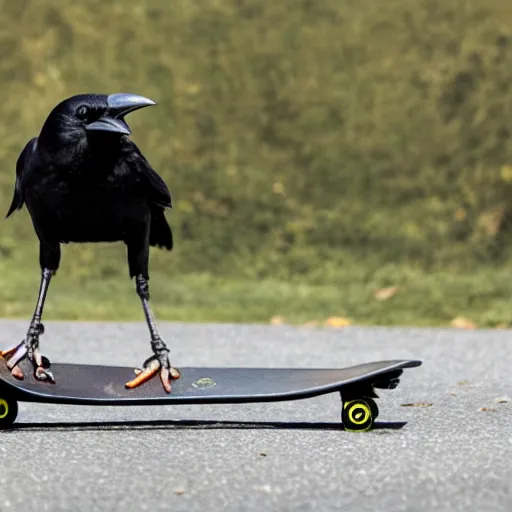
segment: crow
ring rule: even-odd
[[[42,273],[37,304],[27,333],[22,342],[0,353],[15,378],[24,379],[19,363],[25,358],[33,365],[35,379],[55,383],[49,359],[41,355],[39,348],[39,338],[43,333],[42,314],[51,278],[58,270],[61,257],[61,244],[99,242],[122,242],[126,245],[130,279],[135,279],[136,291],[141,301],[151,338],[152,355],[135,371],[136,377],[125,384],[127,388],[137,387],[159,373],[162,384],[168,394],[171,390],[170,380],[179,378],[179,371],[171,366],[169,359],[169,349],[160,336],[149,305],[148,266],[150,245],[169,250],[173,249],[173,234],[164,214],[165,209],[172,207],[171,195],[164,181],[151,166],[135,144],[127,137],[132,133],[124,118],[130,112],[155,104],[153,100],[134,94],[119,93],[110,95],[100,94],[79,94],[66,99],[55,106],[46,119],[38,136],[28,142],[17,160],[14,196],[6,217],[26,205],[39,241],[39,260]]]

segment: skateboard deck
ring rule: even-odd
[[[17,402],[31,402],[90,405],[127,405],[243,403],[305,399],[333,392],[340,392],[344,403],[360,398],[369,402],[369,408],[376,412],[376,404],[372,399],[377,397],[375,389],[393,389],[398,383],[403,369],[421,366],[421,360],[398,360],[380,361],[343,368],[273,368],[189,367],[179,368],[181,377],[172,381],[172,391],[168,395],[164,390],[158,377],[154,378],[137,388],[127,389],[124,384],[134,377],[133,367],[89,365],[85,364],[54,363],[51,367],[56,383],[37,381],[32,374],[31,367],[25,363],[21,365],[25,375],[25,380],[18,380],[11,375],[4,360],[0,358],[0,427],[10,426],[17,415]]]

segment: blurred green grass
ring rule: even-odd
[[[392,325],[447,326],[455,317],[462,316],[470,319],[480,327],[512,327],[512,312],[510,305],[512,286],[510,267],[481,267],[477,272],[458,274],[443,271],[426,272],[418,268],[390,264],[381,268],[378,272],[369,272],[365,265],[355,261],[330,284],[314,284],[299,280],[281,281],[273,279],[235,279],[206,274],[169,275],[156,271],[151,274],[151,303],[158,320],[193,322],[234,322],[267,323],[275,316],[280,316],[285,323],[300,324],[315,322],[322,326],[329,317],[342,317],[357,325]],[[45,318],[66,320],[143,321],[143,313],[131,280],[117,276],[94,278],[86,275],[72,279],[63,278],[58,274],[52,281],[45,311]],[[35,303],[39,273],[34,253],[33,261],[22,268],[4,261],[0,264],[0,317],[29,318]],[[376,300],[375,291],[392,286],[398,286],[396,294],[386,300]],[[68,260],[63,266],[69,266],[73,263]]]

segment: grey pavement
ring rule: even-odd
[[[424,361],[422,367],[405,370],[397,390],[381,391],[379,428],[367,433],[350,433],[334,428],[340,419],[339,397],[334,394],[295,402],[235,405],[193,405],[133,407],[100,407],[21,404],[17,429],[0,434],[0,511],[171,511],[262,511],[449,511],[510,512],[512,503],[512,331],[484,331],[384,328],[312,329],[307,327],[161,324],[162,335],[172,346],[172,362],[177,366],[257,366],[340,367],[382,359],[418,358]],[[143,323],[110,324],[46,322],[46,333],[41,340],[42,352],[54,361],[108,364],[111,357],[120,365],[139,365],[149,354],[148,334]],[[0,345],[4,347],[20,339],[26,330],[26,321],[0,321]],[[405,403],[432,405],[404,407]]]

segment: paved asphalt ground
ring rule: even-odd
[[[508,512],[512,510],[512,402],[496,403],[495,398],[512,397],[512,332],[369,328],[330,330],[276,326],[231,326],[162,324],[162,335],[172,346],[176,366],[285,366],[340,367],[381,359],[419,358],[424,365],[405,371],[396,390],[381,392],[379,427],[371,432],[355,434],[339,430],[340,404],[336,394],[301,401],[270,404],[109,408],[21,404],[17,429],[0,433],[0,511],[190,511],[377,511],[449,511]],[[46,323],[46,333],[42,340],[42,351],[56,362],[108,363],[110,357],[123,366],[142,362],[149,354],[148,338],[144,324]],[[26,329],[26,322],[0,321],[0,345],[5,346],[20,339]],[[431,403],[428,407],[402,407],[402,403]]]

